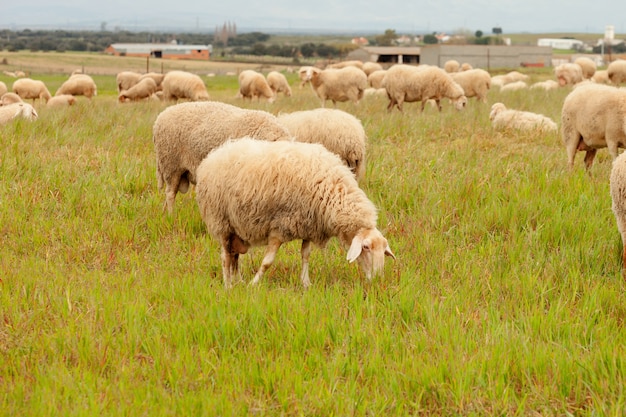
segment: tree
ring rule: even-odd
[[[493,27],[492,29],[492,33],[498,35],[502,34],[503,32],[502,33],[502,28],[500,27]]]
[[[426,44],[437,44],[438,42],[438,40],[436,36],[432,34],[428,34],[423,36],[423,41]]]
[[[483,36],[483,32],[481,30],[477,30],[475,33],[475,37],[477,38],[481,38]]]
[[[375,38],[377,45],[382,46],[391,46],[397,38],[398,37],[395,30],[390,29],[386,29],[383,35],[376,36]]]

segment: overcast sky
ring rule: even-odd
[[[211,31],[227,22],[236,23],[239,32],[247,30],[284,31],[303,31],[366,32],[382,33],[387,29],[393,29],[400,33],[453,32],[462,29],[491,33],[492,27],[501,27],[504,33],[537,32],[579,32],[604,33],[606,25],[613,25],[617,34],[626,32],[626,0],[472,0],[311,0],[305,1],[283,0],[222,0],[210,1],[188,0],[103,0],[0,0],[0,29],[42,29],[55,28],[99,30],[104,22],[108,31],[118,28],[130,30],[168,31],[173,29]]]

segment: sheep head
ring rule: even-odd
[[[385,256],[390,256],[395,260],[395,256],[392,252],[387,241],[378,229],[375,228],[371,229],[363,229],[356,234],[352,241],[347,254],[347,260],[350,262],[357,260],[359,265],[366,275],[367,279],[370,280],[374,277],[381,275],[383,271]]]

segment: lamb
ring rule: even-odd
[[[8,89],[5,83],[1,81],[0,82],[0,97],[1,97],[6,93],[8,92]]]
[[[371,87],[377,89],[383,88],[382,85],[382,81],[386,73],[386,70],[382,69],[384,70],[378,70],[373,72],[368,75],[368,82]]]
[[[286,96],[289,97],[292,95],[292,91],[286,78],[283,74],[277,71],[272,71],[267,74],[267,82],[275,97],[281,92]]]
[[[64,94],[60,95],[56,95],[49,100],[47,104],[47,107],[57,107],[70,106],[75,104],[76,100],[76,99],[73,95],[67,94]]]
[[[460,64],[457,60],[451,59],[452,60],[447,60],[444,64],[444,70],[448,73],[455,73],[459,71],[460,69]]]
[[[562,139],[567,151],[569,167],[573,167],[576,151],[586,151],[584,159],[587,171],[592,165],[597,149],[607,147],[613,159],[618,158],[618,147],[624,147],[626,143],[626,90],[595,83],[587,83],[572,90],[566,97],[562,108],[561,121]]]
[[[44,82],[40,80],[36,80],[29,78],[20,78],[13,83],[12,88],[13,92],[20,96],[24,100],[28,99],[32,99],[34,104],[36,99],[44,100],[47,102],[51,97],[50,93]]]
[[[363,179],[365,168],[365,157],[367,137],[361,121],[354,116],[341,110],[335,109],[318,108],[313,110],[298,111],[287,114],[278,114],[278,121],[288,129],[296,141],[321,144],[341,158],[345,165],[350,168],[358,180]]]
[[[6,105],[0,106],[0,125],[3,125],[16,118],[23,118],[30,121],[34,121],[38,118],[38,114],[32,105],[28,103],[22,102]]]
[[[67,79],[56,91],[55,96],[58,95],[67,94],[75,96],[84,96],[90,99],[97,95],[97,86],[93,79],[89,75],[83,74],[74,74]]]
[[[351,101],[358,104],[363,96],[363,92],[367,87],[367,77],[362,70],[353,66],[346,66],[345,68],[337,69],[329,69],[321,70],[313,68],[308,75],[312,86],[316,94],[321,100],[322,107],[325,107],[326,100],[331,100],[334,106],[339,102]]]
[[[16,94],[11,92],[7,92],[0,97],[0,105],[5,105],[23,102],[23,101],[20,96]]]
[[[616,84],[620,84],[626,82],[626,60],[622,59],[619,59],[612,62],[608,65],[607,70],[608,76],[612,83]]]
[[[610,176],[610,193],[612,200],[612,210],[616,219],[617,227],[622,239],[622,269],[626,271],[626,153],[622,153],[613,161]]]
[[[499,102],[492,105],[489,118],[494,128],[500,130],[509,128],[521,130],[548,131],[556,132],[558,128],[557,124],[548,117],[540,114],[524,111],[509,109],[502,103]]]
[[[252,70],[245,70],[240,73],[238,78],[239,84],[239,89],[238,96],[240,97],[252,99],[256,98],[258,101],[262,97],[266,98],[269,103],[272,103],[276,97],[264,76],[259,72]]]
[[[480,69],[473,69],[450,74],[453,80],[462,87],[467,98],[474,97],[478,100],[485,103],[487,102],[487,95],[491,86],[491,76],[487,71]]]
[[[136,101],[144,99],[149,98],[157,92],[157,85],[153,78],[149,77],[143,78],[134,85],[128,89],[121,92],[118,96],[118,100],[121,104],[127,101]]]
[[[378,71],[383,70],[383,66],[380,64],[376,62],[367,62],[363,63],[362,69],[369,78],[369,75],[376,71]]]
[[[172,215],[177,191],[185,193],[191,184],[196,184],[196,168],[209,152],[229,139],[246,136],[269,141],[284,140],[292,140],[292,136],[284,126],[280,124],[275,116],[267,112],[256,110],[247,110],[224,103],[208,101],[210,102],[187,102],[168,107],[159,114],[153,126],[153,139],[156,156],[156,171],[159,189],[165,188],[166,201],[164,206]]]
[[[350,170],[342,164],[339,158],[319,144],[292,142],[268,142],[242,138],[226,143],[212,152],[202,161],[197,171],[198,182],[196,196],[202,217],[210,234],[220,242],[224,286],[229,288],[239,276],[238,259],[240,254],[245,254],[251,246],[267,245],[262,264],[249,284],[256,285],[273,262],[277,251],[283,243],[301,239],[302,270],[299,278],[306,289],[310,286],[308,263],[313,243],[323,248],[332,237],[337,237],[347,249],[347,261],[352,262],[357,260],[368,280],[383,273],[385,256],[395,257],[382,233],[376,228],[377,214],[375,206],[360,188]]]
[[[197,75],[189,72],[176,70],[166,73],[162,81],[163,99],[167,101],[176,101],[179,99],[188,99],[192,101],[208,101],[210,98],[205,85],[201,78]]]
[[[415,67],[403,64],[397,64],[388,69],[383,81],[383,86],[387,91],[389,102],[386,110],[390,111],[396,106],[402,112],[403,102],[421,102],[422,113],[427,100],[434,100],[439,110],[443,110],[440,102],[442,98],[449,98],[457,110],[461,110],[465,107],[467,100],[462,87],[452,79],[450,75],[440,68],[432,66],[422,67]]]
[[[116,82],[118,94],[125,90],[127,90],[137,83],[142,75],[140,73],[132,71],[121,71],[116,76]]]
[[[551,80],[548,80],[536,82],[530,86],[530,89],[533,90],[539,89],[541,90],[548,91],[558,89],[559,85],[557,81],[553,80],[549,79]]]
[[[525,89],[529,86],[523,81],[513,81],[515,82],[508,83],[504,85],[500,88],[500,92],[509,92],[518,91],[524,89]]]
[[[581,66],[573,63],[565,63],[557,66],[554,70],[555,75],[558,82],[561,87],[566,86],[572,86],[583,81],[583,74]]]
[[[597,68],[595,62],[591,58],[585,57],[580,57],[575,59],[574,63],[580,66],[581,68],[583,79],[591,79],[595,73]]]

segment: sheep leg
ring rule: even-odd
[[[229,246],[228,239],[222,241],[222,249],[221,253],[222,267],[224,285],[227,289],[232,287],[232,277],[237,269],[237,260],[233,253],[232,254],[228,246]]]
[[[260,280],[263,274],[272,264],[275,258],[276,254],[282,243],[281,240],[275,237],[270,237],[268,241],[266,252],[261,265],[255,276],[249,284],[250,285],[256,285]]]
[[[597,150],[598,149],[588,149],[586,153],[584,160],[587,171],[588,170],[590,169],[593,163]]]
[[[302,263],[301,281],[305,289],[309,288],[311,284],[309,277],[308,267],[309,259],[310,254],[312,250],[311,242],[307,240],[303,240],[301,249]]]
[[[442,111],[442,107],[439,99],[435,99],[436,104],[439,111],[440,112]]]
[[[175,200],[178,190],[181,179],[179,175],[174,175],[166,184],[165,194],[166,198],[164,206],[164,210],[166,207],[169,214],[173,214],[175,207]]]

